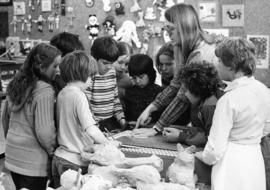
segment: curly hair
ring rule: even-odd
[[[199,61],[197,62],[193,62],[183,67],[181,71],[180,72],[180,78],[182,82],[183,85],[194,95],[203,99],[205,99],[215,94],[216,94],[217,90],[218,89],[220,80],[216,68],[210,63],[206,61]]]
[[[38,80],[50,81],[51,80],[45,77],[41,72],[42,67],[43,68],[48,68],[54,61],[57,56],[61,55],[61,52],[55,47],[51,45],[43,43],[40,43],[33,48],[28,55],[25,61],[20,70],[14,77],[10,82],[7,87],[7,94],[9,98],[10,101],[16,105],[19,105],[26,97],[29,93],[31,95],[35,87]]]
[[[155,59],[156,63],[156,66],[159,73],[161,72],[161,70],[160,65],[161,65],[159,57],[161,56],[159,55],[165,55],[173,59],[174,59],[174,49],[173,45],[169,42],[170,43],[166,43],[163,45],[162,46],[158,51],[155,58],[157,59]]]
[[[231,68],[232,70],[236,72],[241,71],[247,76],[251,76],[254,72],[256,67],[256,55],[255,48],[254,44],[243,38],[225,38],[217,47],[215,51],[216,56],[219,57],[224,65]]]

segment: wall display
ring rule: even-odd
[[[41,15],[39,15],[38,20],[37,18],[36,22],[38,26],[38,30],[39,32],[43,32],[43,23],[47,20]]]
[[[244,25],[244,5],[242,4],[230,4],[226,5],[222,5],[222,25],[225,27],[243,27]]]
[[[15,35],[17,31],[18,21],[19,23],[19,21],[16,15],[15,16],[14,14],[13,19],[10,24],[13,25],[13,31]]]
[[[215,22],[216,20],[216,2],[200,2],[199,5],[199,19],[203,22]]]
[[[223,35],[221,36],[228,37],[229,35],[229,29],[202,29],[205,31],[210,34],[214,34],[218,36],[219,35]]]
[[[116,33],[116,36],[113,38],[118,41],[123,41],[127,43],[132,46],[134,42],[137,48],[141,48],[141,43],[138,37],[138,36],[135,23],[134,22],[130,20],[125,20],[122,25]]]
[[[41,7],[41,11],[44,12],[50,12],[52,9],[52,1],[50,0],[42,0]]]
[[[6,48],[10,55],[11,56],[19,56],[20,54],[20,48],[19,41],[19,37],[8,37],[6,40]]]
[[[144,14],[144,12],[143,11],[139,11],[138,14],[139,20],[136,21],[136,27],[145,27],[145,23],[143,18]]]
[[[104,31],[105,35],[114,36],[115,36],[116,30],[116,26],[114,20],[115,20],[113,16],[109,15],[110,16],[107,16],[102,24],[104,28],[105,32]]]
[[[89,38],[90,40],[94,40],[98,37],[99,29],[99,24],[97,18],[95,14],[90,14],[88,20],[88,25],[85,25],[86,30],[88,30],[89,34]]]
[[[103,0],[103,8],[104,12],[109,12],[111,9],[111,1],[109,0]]]
[[[257,63],[256,67],[258,68],[262,68],[267,69],[269,66],[269,36],[267,35],[247,35],[247,39],[252,42],[255,46],[256,47]]]
[[[144,19],[147,20],[155,20],[156,19],[156,15],[154,9],[154,7],[147,7],[145,12]]]
[[[15,2],[13,3],[14,11],[14,15],[25,15],[25,2]]]
[[[122,2],[119,1],[115,2],[114,6],[115,4],[115,14],[118,15],[124,15],[125,13],[125,8]]]
[[[13,2],[12,0],[0,0],[0,6],[11,6]]]
[[[95,3],[94,0],[85,0],[86,6],[91,8],[92,7],[93,7]]]
[[[133,0],[134,2],[134,4],[130,7],[130,11],[131,13],[136,12],[141,10],[141,8],[138,3],[138,0]]]
[[[48,28],[50,32],[53,32],[54,28],[54,26],[55,18],[53,14],[50,14],[47,19],[48,23]]]

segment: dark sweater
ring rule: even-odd
[[[149,85],[144,88],[140,88],[136,86],[126,89],[124,100],[125,108],[125,112],[126,120],[129,121],[136,121],[137,119],[147,106],[155,100],[156,95],[162,91],[162,87],[156,84],[151,84],[153,85]],[[154,113],[152,116],[152,122],[156,122],[159,117],[161,113]]]

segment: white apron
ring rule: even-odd
[[[211,190],[266,190],[265,173],[264,163],[263,159],[260,145],[246,145],[236,144],[229,141],[228,147],[222,159],[215,164],[212,169],[211,182]]]

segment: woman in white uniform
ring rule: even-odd
[[[268,88],[263,84],[255,79],[253,75],[256,66],[255,47],[251,43],[244,39],[238,38],[233,38],[222,42],[216,49],[215,53],[219,59],[218,70],[221,80],[230,81],[225,90],[225,95],[218,100],[208,141],[203,151],[196,154],[197,157],[209,165],[213,165],[211,178],[212,190],[266,190],[264,163],[260,146],[261,138],[263,134],[263,130],[267,117],[270,112],[270,93]]]

